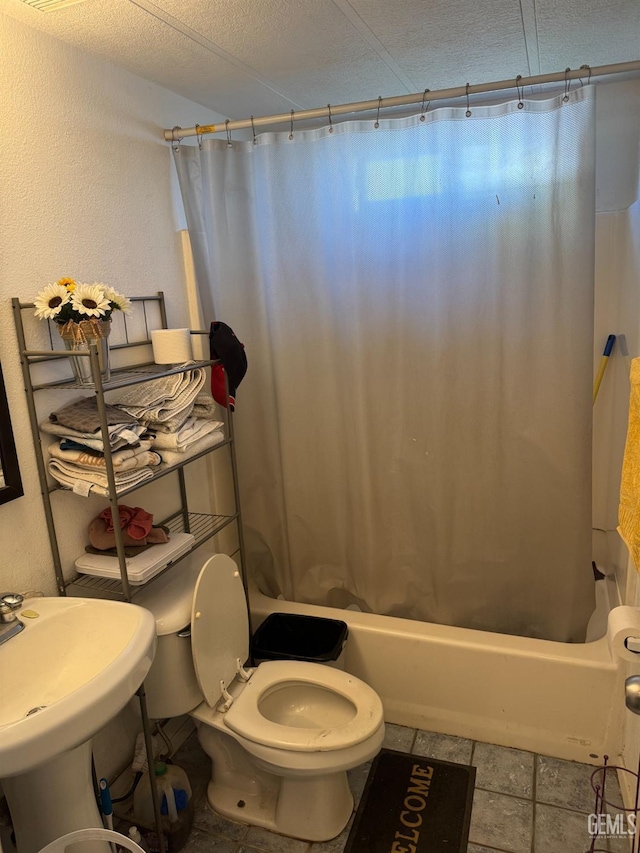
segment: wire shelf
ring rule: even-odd
[[[107,391],[121,388],[184,372],[198,368],[207,367],[218,363],[215,359],[190,363],[173,368],[151,362],[124,368],[119,368],[111,370],[111,378],[103,383],[103,391]],[[76,389],[87,392],[95,390],[94,386],[81,385],[75,378],[61,381],[33,384],[33,390],[71,390]],[[78,353],[62,351],[55,356],[61,358],[67,358]],[[25,351],[25,356],[33,361],[39,357],[31,351]]]
[[[198,547],[211,538],[219,533],[227,526],[238,518],[238,512],[231,515],[213,515],[198,513],[185,513],[179,512],[160,523],[165,526],[173,533],[191,533],[195,538],[195,544],[191,550],[178,558],[154,577],[158,577],[170,567],[176,565]],[[91,575],[80,575],[67,585],[67,593],[75,596],[108,598],[118,600],[125,600],[120,579],[107,579]],[[138,590],[144,588],[144,584],[139,586],[131,585],[131,594],[134,599]]]

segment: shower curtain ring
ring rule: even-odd
[[[182,129],[180,126],[174,126],[172,129],[172,149],[175,153],[179,150],[183,137],[176,135],[176,132]]]
[[[430,92],[430,89],[426,88],[423,93],[421,109],[420,121],[424,122],[426,114],[430,106],[431,101],[428,102],[425,109],[425,101],[427,93]]]
[[[331,110],[331,106],[330,102],[327,106],[328,111],[329,125],[328,131],[330,134],[333,133],[332,115]]]
[[[520,87],[520,82],[523,76],[519,74],[516,78],[516,85],[518,96],[518,100],[517,107],[519,110],[523,109],[524,105],[522,98],[523,91],[521,85]]]
[[[233,147],[230,131],[228,126],[230,122],[229,118],[228,120],[225,120],[225,125],[227,140],[227,145],[228,149]]]
[[[380,113],[382,98],[382,96],[379,96],[378,101],[377,113],[376,120],[374,124],[374,126],[376,129],[380,127],[379,120]]]
[[[582,70],[588,70],[588,74],[587,85],[589,85],[591,81],[591,77],[592,73],[591,67],[587,64],[584,64],[580,66],[581,71]],[[578,78],[580,79],[581,86],[583,85],[582,80],[582,78]]]
[[[253,137],[253,144],[255,145],[257,144],[257,140],[254,123],[254,117],[252,114],[250,118],[251,122],[251,125]]]
[[[568,75],[571,70],[569,67],[565,69],[565,87],[564,91],[563,102],[567,102],[569,99],[570,84],[570,80],[568,79]]]
[[[292,108],[290,115],[291,116],[290,121],[290,130],[289,137],[288,137],[290,141],[293,141],[294,137],[293,131],[294,121],[294,111]]]
[[[466,88],[466,97],[467,109],[465,113],[466,118],[467,117],[471,117],[472,114],[470,108],[469,91],[470,85],[467,81]]]
[[[199,124],[195,124],[196,136],[198,147],[201,152],[202,148],[203,135],[200,131],[200,126]]]

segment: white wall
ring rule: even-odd
[[[66,275],[85,281],[105,281],[129,296],[165,291],[170,325],[188,325],[179,228],[184,226],[174,198],[174,171],[168,144],[162,139],[162,128],[219,121],[219,117],[182,98],[0,14],[0,106],[3,154],[0,158],[0,350],[25,496],[0,507],[0,590],[41,590],[50,595],[56,591],[29,425],[10,300],[13,295],[30,302],[44,285]],[[107,503],[104,499],[55,494],[54,502],[63,555],[68,573],[72,570],[73,558],[84,550],[86,525]],[[97,744],[103,773],[111,773],[123,759],[138,727],[134,715],[124,713]]]
[[[162,129],[178,124],[185,126],[219,120],[200,106],[0,14],[0,50],[3,68],[0,83],[3,155],[0,164],[0,360],[4,372],[25,496],[0,507],[0,589],[56,591],[34,458],[10,302],[13,295],[30,302],[44,285],[66,274],[84,281],[105,281],[129,296],[165,291],[170,325],[188,325],[179,228],[183,226],[172,196],[173,168],[169,147],[162,137]],[[82,551],[87,520],[101,510],[106,501],[56,495],[56,514],[67,561]]]

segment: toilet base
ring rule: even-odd
[[[268,785],[262,784],[259,795],[243,798],[233,789],[225,788],[210,781],[207,790],[207,798],[210,805],[217,813],[232,820],[262,827],[282,835],[314,842],[328,841],[340,834],[347,824],[353,810],[353,800],[345,771],[319,777],[305,778],[297,777],[289,779],[273,776]]]
[[[310,841],[326,841],[340,834],[346,825],[353,811],[353,800],[345,770],[321,775],[277,775],[252,759],[233,738],[198,721],[197,726],[200,744],[212,760],[212,775],[207,790],[207,798],[210,805],[216,812],[235,821],[263,827],[283,835]]]

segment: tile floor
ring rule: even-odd
[[[388,724],[384,747],[476,766],[477,772],[468,853],[587,853],[591,839],[588,834],[587,815],[593,811],[594,796],[590,787],[591,766],[451,736],[432,733]],[[195,812],[194,829],[183,853],[343,853],[351,823],[340,836],[328,842],[313,844],[280,836],[260,828],[236,824],[214,814],[208,806],[205,793],[209,772],[209,762],[193,733],[173,759],[188,772],[193,787]],[[369,770],[368,763],[348,773],[357,807]],[[628,853],[629,845],[622,837],[600,841],[597,849],[614,853]],[[607,774],[608,800],[621,804],[621,796],[614,774]]]

